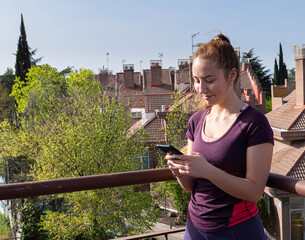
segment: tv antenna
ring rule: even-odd
[[[107,71],[109,74],[109,53],[106,53],[107,59]]]
[[[158,53],[158,58],[161,60],[163,57],[163,53],[159,52],[161,53]]]
[[[192,34],[191,38],[192,42],[192,52],[191,52],[193,56],[193,51],[194,53],[193,48],[197,45],[194,45],[193,40],[194,42],[194,37],[198,35],[199,33],[200,35],[200,32],[196,32],[198,33]]]

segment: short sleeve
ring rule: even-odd
[[[269,123],[266,117],[261,113],[256,116],[254,121],[251,124],[248,130],[247,143],[247,147],[269,142],[273,144],[274,144],[273,133],[273,132]]]
[[[192,141],[194,141],[194,131],[195,127],[194,124],[194,120],[193,116],[189,119],[188,124],[188,126],[186,134],[187,138],[191,140]]]
[[[192,141],[194,141],[196,134],[198,134],[198,131],[201,131],[201,127],[200,122],[201,124],[207,112],[207,110],[203,110],[205,111],[200,111],[196,113],[191,116],[188,122],[188,126],[186,134],[187,138],[191,140]]]

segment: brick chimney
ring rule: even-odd
[[[150,61],[151,75],[151,81],[150,85],[153,87],[161,87],[163,86],[162,81],[162,61],[160,60],[152,60]]]
[[[127,88],[135,88],[134,79],[134,64],[125,64],[123,65],[124,75],[124,86]]]
[[[182,70],[187,69],[188,71],[189,67],[189,60],[187,59],[178,59],[178,64],[179,70]]]
[[[302,45],[298,45],[294,46],[294,51],[295,67],[296,89],[296,104],[297,106],[301,106],[305,105],[305,46],[303,43]]]
[[[97,79],[100,83],[103,87],[103,85],[107,85],[109,81],[109,73],[108,69],[105,69],[104,67],[99,69],[99,73],[97,77]]]

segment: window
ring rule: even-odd
[[[132,112],[131,115],[132,118],[142,118],[142,113],[140,112]]]
[[[291,239],[299,240],[303,240],[305,239],[304,230],[304,198],[302,197],[293,197],[291,198],[290,199],[290,211],[291,231]]]
[[[149,155],[148,150],[145,154],[139,157],[137,157],[138,160],[139,158],[142,164],[141,169],[148,169],[150,168],[149,164],[150,166],[149,161]]]

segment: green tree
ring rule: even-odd
[[[289,78],[288,77],[287,68],[285,62],[284,64],[283,55],[282,46],[280,42],[279,49],[279,53],[278,55],[279,59],[278,72],[274,71],[276,72],[273,73],[278,75],[274,75],[274,84],[278,84],[281,85],[285,84],[285,79]],[[277,63],[275,58],[275,65],[274,69],[276,70],[276,63]]]
[[[264,226],[264,228],[268,229],[270,226],[270,216],[267,209],[266,203],[266,199],[263,197],[261,197],[257,204],[258,212],[259,210],[259,215],[261,219]]]
[[[14,111],[14,102],[13,98],[9,96],[9,91],[4,85],[0,83],[0,121],[2,121],[6,119],[11,119],[11,117]]]
[[[36,66],[38,62],[39,63],[41,61],[43,57],[40,57],[36,59],[37,58],[34,58],[35,53],[36,55],[37,49],[37,48],[33,50],[32,51],[30,47],[29,46],[30,55],[31,67],[34,66]]]
[[[280,42],[279,49],[279,56],[278,54],[279,58],[279,84],[284,84],[284,64],[283,55],[282,46]]]
[[[279,85],[279,71],[277,61],[277,59],[275,59],[274,67],[274,71],[273,84],[277,85],[278,83]]]
[[[12,68],[7,68],[6,72],[2,75],[0,75],[0,84],[1,84],[8,89],[9,93],[10,94],[12,90],[12,86],[14,85],[14,81],[15,77],[14,72]]]
[[[9,96],[12,91],[12,87],[14,83],[15,76],[12,68],[7,68],[6,72],[2,75],[0,77],[0,121],[3,121],[4,119],[8,119],[12,124],[16,118],[15,105],[15,103],[14,98]]]
[[[243,52],[242,58],[249,58],[250,60],[250,64],[254,72],[258,78],[264,91],[265,91],[267,96],[270,96],[271,94],[271,83],[270,78],[271,76],[269,72],[270,70],[263,66],[262,61],[258,56],[255,56],[254,50],[253,48],[247,52]]]
[[[293,69],[289,69],[288,72],[288,80],[291,81],[295,81],[295,68],[291,68]]]
[[[29,49],[29,48],[26,37],[26,33],[23,19],[23,15],[21,14],[20,34],[17,50],[16,56],[15,71],[16,77],[20,77],[20,81],[25,82],[26,80],[26,75],[28,71],[31,66],[31,55]]]
[[[14,133],[8,129],[2,132],[2,156],[17,156],[21,154],[25,154],[36,161],[31,171],[31,176],[36,180],[40,180],[89,175],[136,170],[142,166],[138,157],[148,150],[144,147],[145,141],[145,135],[142,129],[131,137],[126,128],[131,120],[126,108],[116,99],[106,95],[100,85],[95,79],[92,71],[82,69],[77,72],[71,72],[68,76],[58,73],[57,70],[47,65],[42,66],[31,68],[27,76],[27,86],[17,79],[12,94],[17,102],[19,112],[24,116],[21,120],[21,127]],[[149,193],[135,191],[133,186],[117,188],[62,194],[55,197],[62,199],[62,208],[46,211],[41,224],[42,228],[47,232],[52,239],[103,239],[142,232],[150,228],[156,220],[158,213],[155,209]]]

